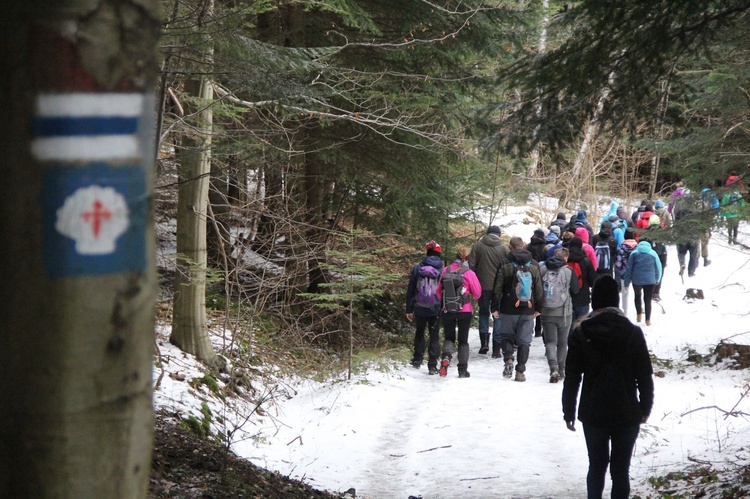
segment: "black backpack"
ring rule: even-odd
[[[466,267],[462,265],[460,268],[454,271],[448,270],[442,275],[442,285],[443,307],[446,312],[451,313],[459,312],[468,301],[470,297],[463,293],[463,277]]]

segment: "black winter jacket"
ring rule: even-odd
[[[618,308],[611,307],[595,310],[580,323],[570,336],[562,398],[564,421],[574,421],[576,417],[576,400],[582,379],[583,383],[578,410],[578,420],[585,424],[597,427],[638,424],[651,413],[654,397],[653,371],[648,349],[642,330],[630,322]],[[607,386],[598,383],[603,378],[604,366],[613,360],[619,367],[627,389],[627,401],[612,400]],[[612,407],[617,405],[617,410],[613,412]]]

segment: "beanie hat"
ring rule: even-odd
[[[564,212],[559,212],[556,218],[559,220],[566,220],[566,216]]]
[[[655,209],[660,209],[664,207],[664,203],[661,199],[657,199],[654,204]]]
[[[646,205],[644,212],[645,211],[649,212],[647,211],[653,212],[653,208],[652,205],[648,204],[650,205]]]
[[[550,232],[553,233],[559,237],[561,233],[560,227],[556,225],[549,227]]]
[[[580,237],[574,236],[574,237],[570,239],[569,248],[575,248],[582,249],[583,247],[583,242]]]
[[[653,214],[655,215],[650,216],[649,221],[649,226],[659,226],[661,225],[661,221],[659,217],[660,216]]]
[[[614,223],[618,221],[619,219],[618,215],[613,215],[615,214],[608,216],[608,221]]]
[[[583,210],[579,210],[576,218],[577,219],[585,220],[587,217],[586,212]]]
[[[632,227],[628,227],[625,231],[625,239],[635,239],[636,232],[634,228]]]
[[[439,244],[433,240],[432,240],[427,243],[426,242],[425,248],[428,252],[431,250],[437,253],[441,253],[441,248]]]
[[[594,282],[591,295],[591,301],[592,309],[595,310],[608,307],[618,307],[619,305],[620,293],[618,283],[609,275],[605,274],[597,278]]]
[[[534,235],[538,237],[543,238],[545,237],[544,230],[540,228],[536,228],[534,232]]]
[[[490,225],[487,230],[487,234],[495,234],[499,235],[501,234],[501,230],[499,226],[495,225]]]

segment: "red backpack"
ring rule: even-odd
[[[581,267],[579,263],[577,262],[567,261],[567,265],[571,268],[578,279],[580,289],[583,289],[583,275]]]

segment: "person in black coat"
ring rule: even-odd
[[[594,285],[592,299],[593,312],[577,326],[570,337],[562,398],[563,415],[567,428],[575,432],[576,404],[579,388],[583,381],[577,419],[582,423],[589,457],[587,480],[588,498],[602,498],[608,465],[612,481],[612,499],[628,498],[630,493],[629,470],[631,457],[641,424],[646,423],[652,409],[654,397],[653,371],[648,349],[642,330],[630,322],[619,308],[619,292],[617,282],[611,276],[601,276]]]
[[[542,262],[546,260],[546,256],[544,250],[547,243],[545,234],[543,229],[539,228],[534,231],[529,243],[526,245],[526,249],[532,254],[532,258],[538,262]]]
[[[572,296],[573,311],[571,325],[571,333],[578,319],[589,313],[590,300],[591,300],[590,290],[598,275],[582,247],[582,241],[579,237],[575,236],[570,241],[568,248],[569,252],[568,265],[572,267],[577,263],[580,268],[583,283],[580,287],[580,291]]]

